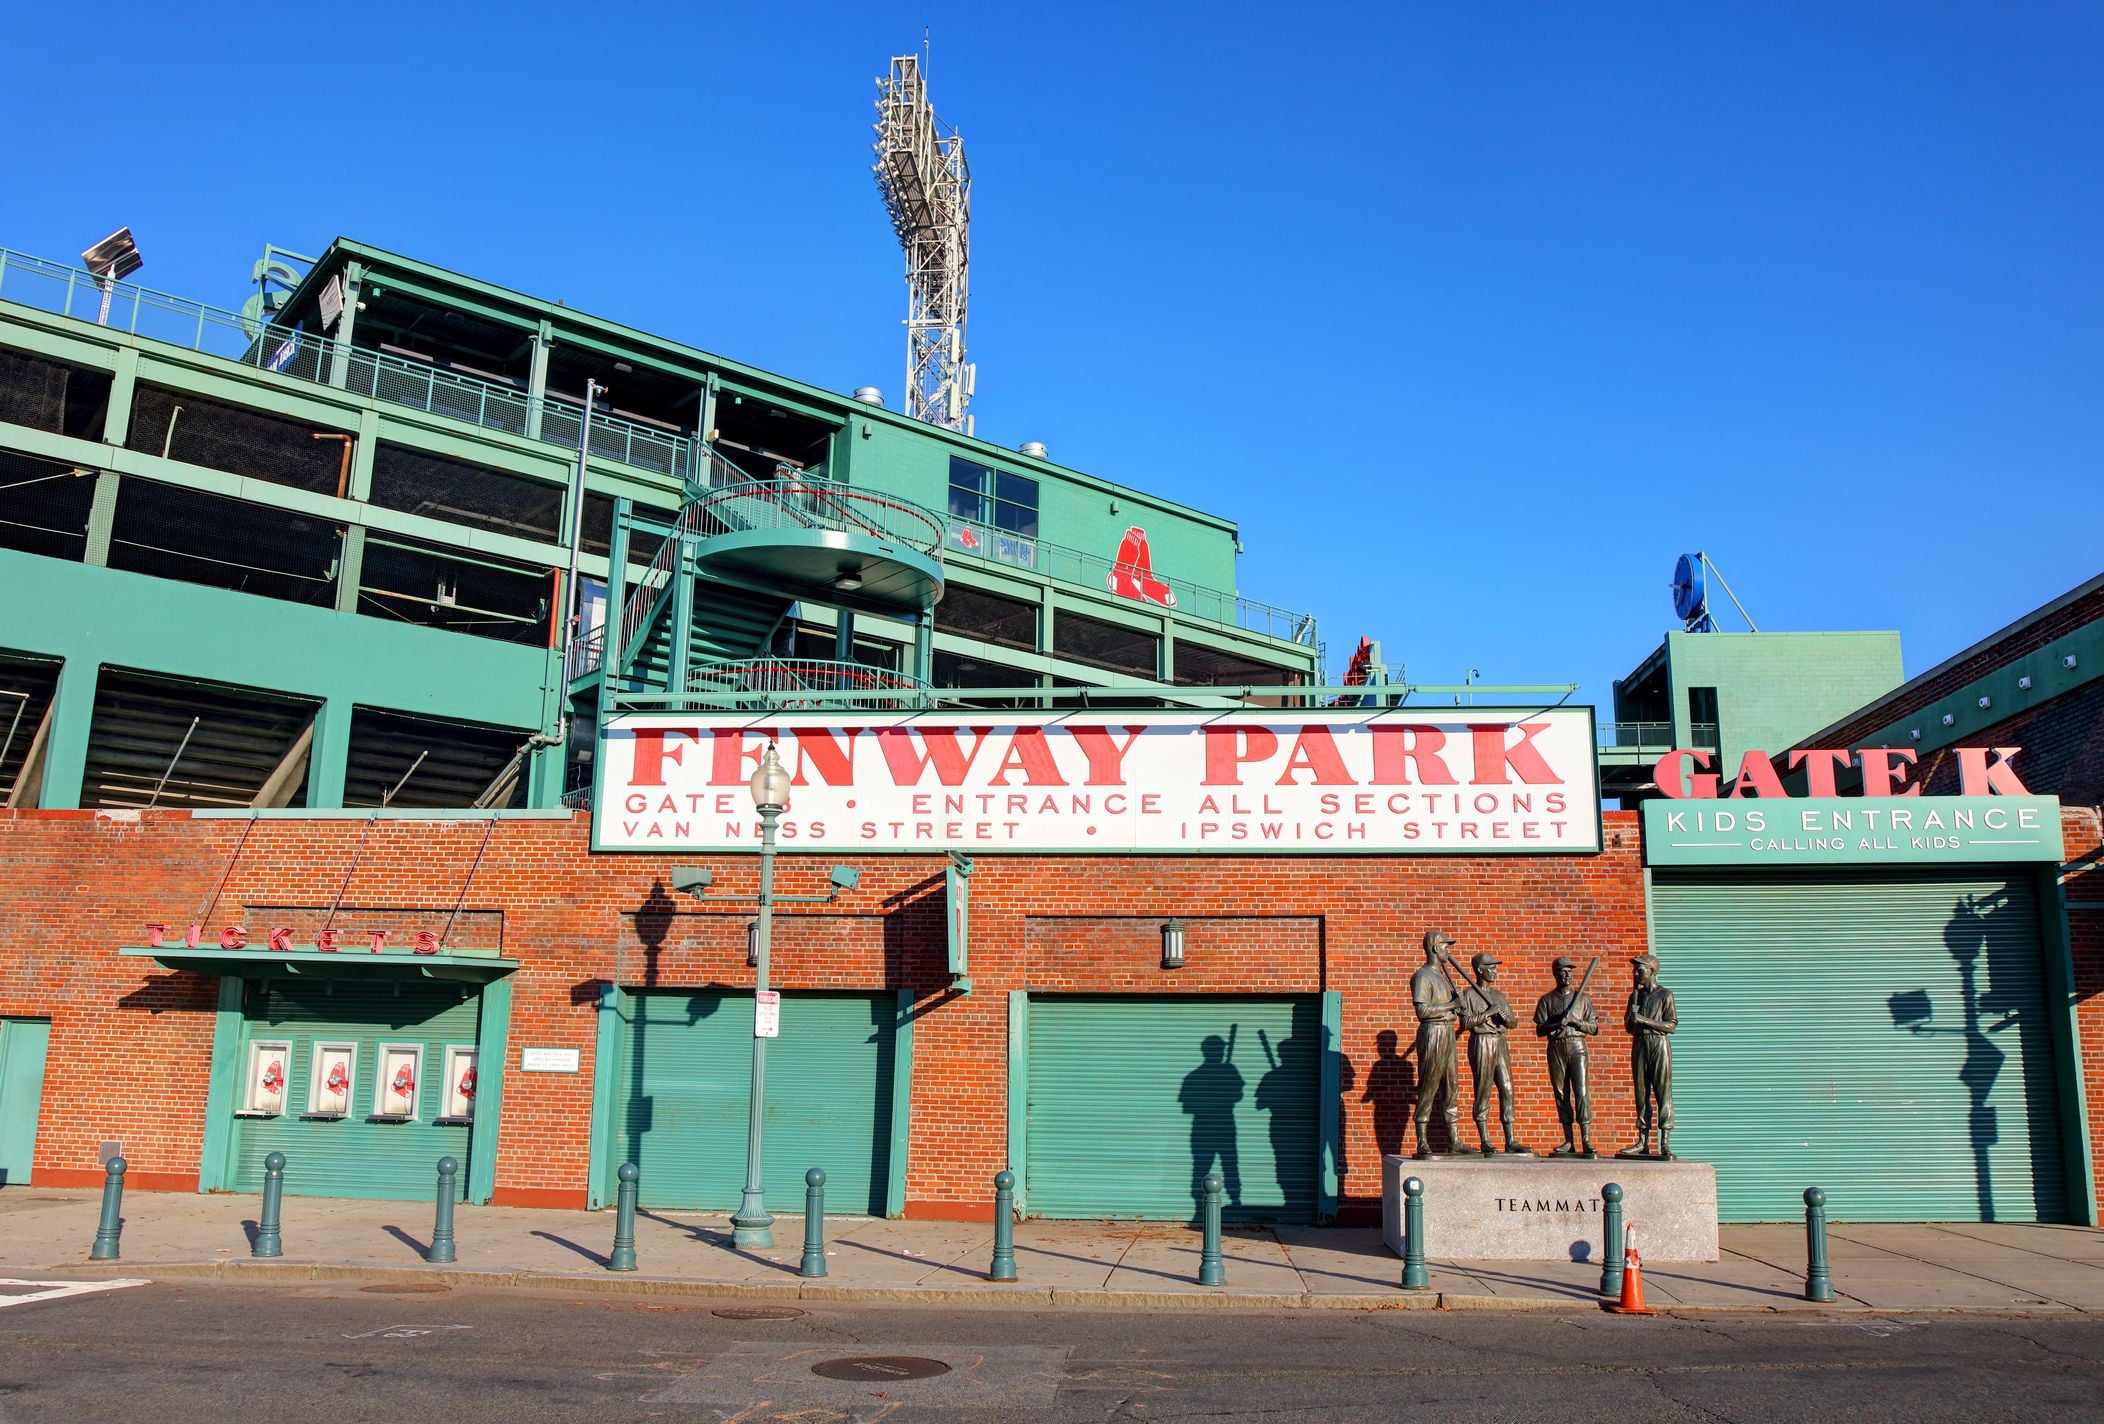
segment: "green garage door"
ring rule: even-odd
[[[730,1210],[738,1206],[745,1174],[753,1019],[752,994],[713,991],[622,994],[614,1130],[608,1136],[613,1159],[601,1166],[608,1201],[614,1198],[613,1172],[623,1160],[639,1165],[641,1202],[658,1207]],[[764,1188],[771,1209],[801,1212],[806,1170],[824,1168],[828,1211],[885,1215],[890,1190],[897,994],[785,993],[780,1037],[767,1041]]]
[[[270,1117],[241,1116],[232,1135],[230,1183],[236,1192],[260,1191],[266,1154],[281,1150],[287,1157],[284,1191],[291,1194],[410,1200],[429,1198],[435,1186],[437,1160],[450,1154],[461,1166],[456,1180],[464,1194],[467,1187],[470,1125],[441,1123],[447,1048],[477,1044],[480,995],[457,984],[426,984],[404,981],[261,981],[247,986],[243,1075],[250,1044],[290,1043],[284,1113]],[[384,1045],[421,1047],[421,1081],[416,1084],[416,1115],[409,1121],[377,1121],[380,1055]],[[354,1045],[347,1111],[340,1117],[314,1116],[313,1062],[317,1045]]]
[[[1674,1040],[1676,1154],[1717,1164],[1721,1214],[1726,1221],[1795,1220],[1807,1185],[1824,1187],[1839,1218],[1852,1220],[2065,1221],[2068,1209],[2038,907],[2028,875],[1660,872],[1654,876],[1654,943],[1682,1021]]]
[[[50,1023],[44,1019],[0,1018],[0,1185],[24,1185],[30,1181],[46,1065]]]
[[[1169,997],[1031,996],[1027,1004],[1027,1111],[1023,1149],[1026,1207],[1032,1215],[1072,1218],[1134,1217],[1185,1220],[1194,1217],[1202,1177],[1217,1170],[1228,1187],[1226,1214],[1233,1219],[1311,1220],[1316,1210],[1322,1029],[1319,998],[1192,994]]]

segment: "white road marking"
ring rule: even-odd
[[[356,1334],[346,1334],[342,1338],[357,1339],[377,1337],[389,1339],[412,1339],[430,1335],[440,1330],[462,1330],[474,1328],[470,1325],[450,1324],[428,1327],[418,1327],[401,1325],[386,1327]]]
[[[68,1282],[0,1278],[0,1288],[27,1287],[32,1289],[20,1294],[10,1293],[0,1294],[0,1308],[28,1303],[60,1299],[149,1284],[145,1279],[124,1278],[111,1280]]]

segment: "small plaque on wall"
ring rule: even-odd
[[[580,1050],[575,1048],[546,1048],[526,1047],[521,1050],[520,1070],[528,1072],[575,1073],[580,1070]]]

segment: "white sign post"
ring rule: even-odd
[[[757,992],[755,1006],[755,1038],[776,1038],[780,1036],[781,994],[777,991],[767,990]]]
[[[602,736],[593,809],[595,851],[758,851],[761,837],[745,785],[770,741],[777,741],[793,785],[778,837],[788,851],[831,852],[1351,854],[1591,853],[1602,848],[1592,708],[1503,709],[1469,708],[1170,713],[784,714],[759,722],[747,714],[635,715],[612,718]]]

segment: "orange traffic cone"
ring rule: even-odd
[[[1658,1313],[1644,1304],[1641,1274],[1641,1258],[1634,1244],[1633,1226],[1625,1227],[1625,1261],[1621,1296],[1617,1303],[1603,1303],[1603,1309],[1613,1313],[1650,1316]]]

